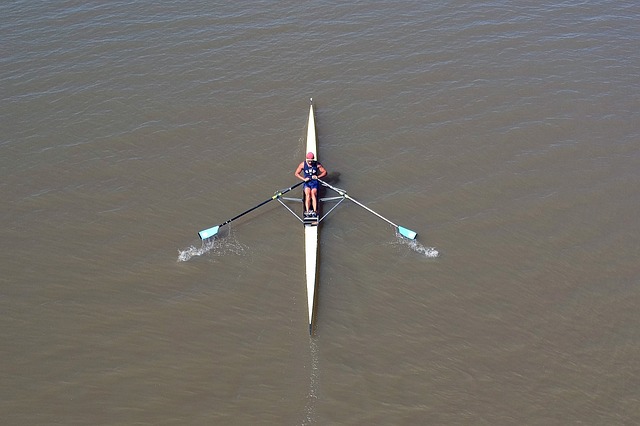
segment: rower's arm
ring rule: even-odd
[[[305,180],[304,176],[301,176],[301,173],[304,166],[304,163],[300,163],[300,164],[297,168],[294,174],[298,179],[305,181]]]
[[[320,172],[319,176],[318,174],[317,177],[317,178],[321,178],[327,175],[327,172],[325,168],[320,164],[318,168],[319,168]]]

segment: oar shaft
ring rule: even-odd
[[[318,179],[322,184],[326,186],[352,201],[361,207],[385,221],[398,229],[398,225],[374,211],[368,207],[347,194],[345,191],[335,187],[322,180]]]
[[[251,208],[241,213],[219,225],[217,226],[221,227],[253,211],[267,203],[273,200],[275,198],[270,198]]]
[[[280,197],[284,194],[303,184],[305,182],[302,181],[290,187],[283,190],[278,191],[270,198],[251,208],[242,213],[241,213],[221,224],[218,226],[223,226],[251,212],[262,206],[267,203]]]
[[[199,232],[201,239],[206,239],[211,237],[217,234],[219,228],[253,211],[267,203],[280,197],[284,194],[303,184],[305,182],[302,181],[288,188],[278,191],[270,198],[247,210],[218,225]]]
[[[417,233],[409,229],[400,226],[391,221],[348,195],[346,191],[336,188],[329,184],[319,179],[320,182],[324,185],[335,191],[343,197],[348,199],[352,201],[361,207],[383,220],[395,227],[398,233],[404,237],[413,240],[417,237]]]
[[[385,221],[393,226],[398,227],[398,225],[374,211],[365,205],[354,199],[346,194],[345,195],[345,196],[358,205],[373,214]]]

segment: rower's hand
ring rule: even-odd
[[[313,175],[312,178],[313,180],[317,180],[319,178],[315,175]]]
[[[304,179],[305,182],[307,182],[311,179],[307,177],[307,178]]]

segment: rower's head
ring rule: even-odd
[[[308,163],[312,163],[316,161],[315,158],[315,156],[313,152],[308,152],[306,155],[306,160]]]

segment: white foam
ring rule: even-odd
[[[435,258],[439,257],[439,251],[434,247],[428,247],[423,245],[415,240],[412,240],[407,243],[410,248],[414,251],[418,253],[423,255],[428,258]]]
[[[241,254],[245,251],[245,247],[230,234],[223,238],[214,237],[207,240],[202,241],[202,246],[200,247],[191,246],[183,250],[178,250],[178,262],[184,262],[188,261],[194,257],[204,255],[208,253],[218,256],[233,254],[237,255]]]
[[[195,256],[199,256],[205,253],[204,249],[199,249],[193,246],[191,246],[183,250],[178,250],[179,255],[178,256],[178,261],[181,262],[185,262],[191,259],[191,258]]]
[[[437,258],[440,254],[438,250],[434,247],[429,247],[425,246],[416,240],[410,240],[397,233],[396,235],[397,239],[397,242],[407,246],[413,251],[422,255],[428,258]]]

